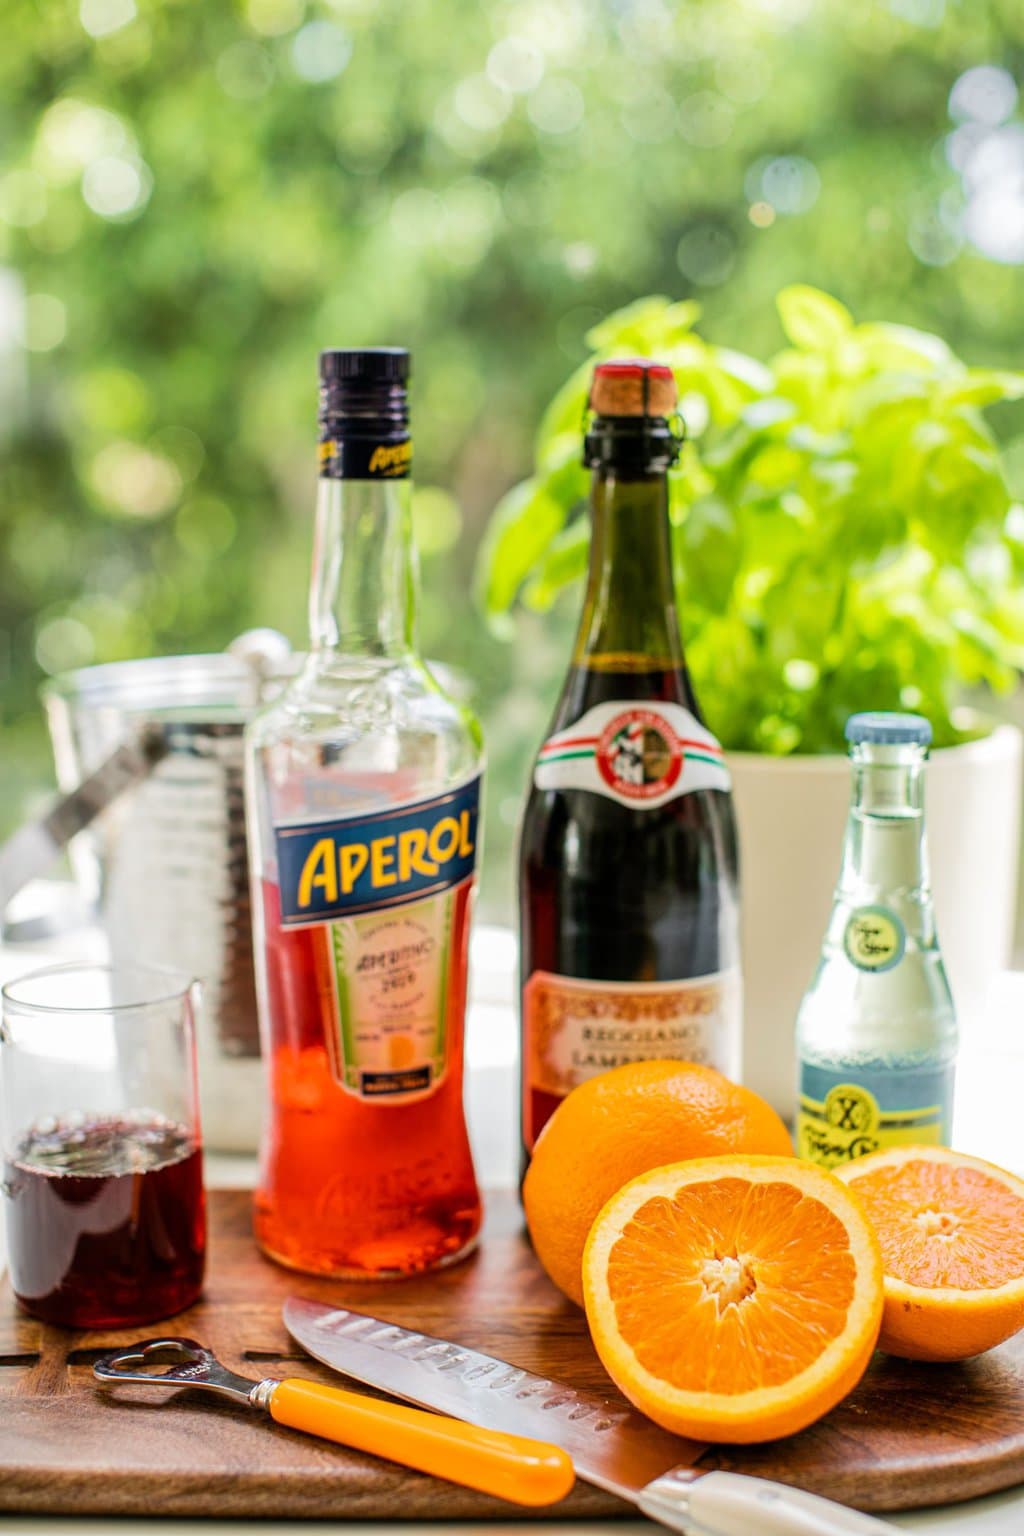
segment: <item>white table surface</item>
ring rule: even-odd
[[[512,1001],[514,946],[511,933],[479,927],[474,937],[471,999],[467,1031],[467,1095],[469,1126],[482,1185],[492,1188],[513,1186],[517,1152],[515,1085],[516,1038]],[[1018,1108],[1024,1073],[1024,973],[1007,973],[995,987],[988,1017],[964,1042],[959,1065],[954,1140],[956,1147],[1024,1172],[1024,1121]],[[200,1521],[0,1515],[0,1536],[59,1536],[109,1536],[115,1529],[119,1536],[220,1536],[257,1530],[260,1536],[308,1536],[312,1528],[329,1524],[342,1536],[409,1536],[414,1530],[460,1536],[471,1526],[422,1522],[369,1523],[288,1521]],[[886,1516],[899,1529],[955,1536],[1024,1536],[1024,1491],[1023,1487],[963,1504]],[[62,959],[96,958],[99,944],[96,934],[81,930],[53,945],[0,946],[0,983],[37,966]],[[521,1536],[646,1536],[660,1528],[645,1521],[507,1521],[480,1526],[490,1536],[516,1531]],[[206,1177],[210,1187],[251,1187],[255,1172],[254,1158],[206,1153]],[[0,1231],[0,1274],[3,1266],[3,1243]]]

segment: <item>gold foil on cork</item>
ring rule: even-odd
[[[645,360],[624,359],[609,373],[600,364],[594,373],[589,400],[590,407],[597,415],[614,416],[672,416],[677,404],[677,390],[674,376],[659,365],[655,367]]]

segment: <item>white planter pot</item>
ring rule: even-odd
[[[793,1114],[795,1073],[794,1028],[799,1003],[813,973],[838,873],[850,791],[850,769],[845,756],[772,757],[737,752],[729,756],[740,836],[745,1004],[743,1079],[788,1118]],[[991,981],[1010,962],[1016,909],[1022,782],[1022,734],[1015,726],[1001,725],[987,738],[932,753],[926,772],[926,824],[939,937],[962,1029],[982,1013]]]

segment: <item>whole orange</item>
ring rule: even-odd
[[[628,1181],[664,1164],[733,1153],[791,1156],[794,1150],[782,1119],[764,1099],[708,1067],[680,1060],[654,1060],[620,1065],[576,1087],[558,1107],[538,1139],[522,1189],[528,1227],[538,1258],[555,1284],[578,1305],[583,1305],[582,1256],[591,1225],[606,1202]]]

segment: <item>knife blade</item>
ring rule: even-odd
[[[531,1373],[506,1361],[372,1316],[292,1296],[282,1309],[285,1325],[292,1338],[313,1357],[347,1376],[407,1401],[488,1428],[547,1440],[569,1453],[579,1477],[638,1506],[643,1513],[673,1529],[701,1536],[809,1536],[897,1536],[895,1526],[790,1486],[738,1474],[701,1470],[695,1465],[709,1446],[667,1433],[641,1414],[601,1394]]]

